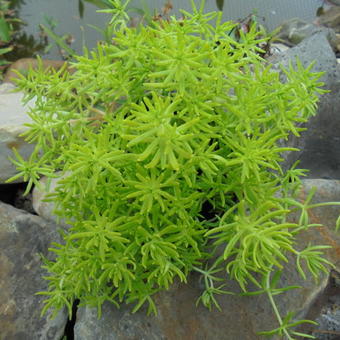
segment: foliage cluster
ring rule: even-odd
[[[235,24],[221,21],[221,13],[204,13],[203,5],[190,13],[183,11],[184,20],[173,17],[166,21],[155,21],[146,26],[128,27],[124,4],[114,0],[112,25],[115,33],[111,43],[99,44],[95,50],[76,57],[71,74],[66,68],[56,71],[32,70],[18,81],[18,88],[26,91],[26,101],[35,96],[36,104],[29,114],[32,120],[24,137],[36,147],[30,158],[26,161],[15,151],[18,173],[13,179],[23,176],[29,182],[27,192],[43,175],[53,179],[58,171],[62,176],[51,198],[57,205],[57,212],[72,227],[63,232],[64,244],[54,243],[50,250],[56,254],[55,260],[45,260],[49,285],[44,311],[52,307],[56,312],[66,304],[71,315],[73,302],[79,298],[82,305],[101,306],[105,300],[119,306],[122,302],[135,303],[134,312],[146,303],[150,312],[156,312],[153,294],[170,286],[175,279],[186,282],[188,273],[194,270],[202,273],[206,287],[200,299],[208,307],[217,304],[214,295],[226,293],[215,274],[223,270],[246,291],[248,282],[253,282],[272,299],[274,284],[270,285],[270,276],[284,267],[289,252],[295,255],[299,272],[304,277],[303,262],[317,278],[327,262],[321,255],[322,246],[316,246],[300,251],[294,245],[295,237],[302,230],[313,226],[308,223],[308,204],[301,204],[295,198],[304,171],[294,168],[284,171],[280,165],[282,152],[295,149],[279,146],[292,133],[299,137],[300,125],[315,113],[318,94],[322,93],[318,79],[321,73],[314,73],[298,64],[296,69],[283,70],[287,79],[282,83],[279,73],[273,71],[258,54],[263,52],[259,46],[265,41],[254,26],[237,41],[229,35]],[[290,317],[283,319],[277,314],[280,325],[274,332],[292,338]],[[286,216],[294,209],[302,212],[299,224],[287,223]],[[206,268],[208,258],[212,264]]]

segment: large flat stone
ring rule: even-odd
[[[34,294],[47,289],[47,283],[42,277],[47,274],[41,267],[42,263],[39,254],[47,255],[49,246],[52,241],[61,241],[55,224],[47,222],[43,219],[12,207],[0,202],[0,340],[7,340],[59,340],[63,334],[68,315],[65,310],[61,311],[54,320],[49,320],[48,316],[40,317],[44,296]]]

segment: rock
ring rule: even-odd
[[[340,7],[330,7],[330,8],[324,11],[323,12],[318,18],[318,23],[325,26],[333,29],[336,33],[340,33]]]
[[[281,29],[277,36],[277,38],[285,43],[290,46],[294,46],[298,44],[305,39],[314,35],[314,34],[321,33],[326,37],[335,52],[340,44],[340,39],[336,35],[334,31],[330,28],[318,26],[318,25],[304,21],[298,18],[293,18],[281,24]]]
[[[49,184],[47,177],[43,176],[39,181],[40,187],[35,186],[32,193],[32,205],[35,212],[40,216],[49,221],[51,221],[63,226],[66,227],[68,226],[63,219],[57,217],[54,213],[55,206],[54,202],[50,201],[45,201],[49,193],[54,193],[59,180],[65,177],[65,176],[50,179]]]
[[[334,233],[334,226],[340,213],[340,206],[331,206],[314,208],[310,212],[310,223],[323,224],[323,227],[318,227],[305,233],[304,236],[307,242],[314,242],[321,244],[329,245],[334,247],[326,251],[327,258],[331,260],[335,266],[335,271],[331,271],[330,281],[326,290],[318,299],[319,300],[311,309],[307,314],[306,318],[314,317],[319,324],[318,326],[305,325],[303,331],[307,331],[315,336],[319,340],[338,340],[340,332],[340,261],[340,230]],[[317,187],[317,191],[314,196],[312,203],[332,201],[340,201],[340,180],[311,179],[303,180],[304,186],[300,194],[300,199],[305,200],[312,187]]]
[[[281,55],[281,54],[286,52],[286,51],[290,49],[290,47],[284,44],[280,43],[271,43],[270,45],[270,49],[269,56],[265,58],[269,61],[270,61]]]
[[[313,332],[313,335],[317,337],[318,340],[339,340],[340,330],[340,304],[335,307],[331,308],[326,308],[322,313],[315,321],[319,323],[318,329]]]
[[[42,277],[47,274],[41,267],[41,260],[38,254],[46,255],[51,241],[60,241],[60,237],[56,230],[58,226],[47,222],[41,218],[22,211],[0,202],[0,320],[1,340],[24,340],[28,339],[41,340],[59,340],[63,334],[67,318],[66,310],[62,310],[54,320],[49,320],[48,316],[40,317],[44,297],[34,293],[47,289],[47,283]]]
[[[314,335],[317,340],[339,340],[340,330],[340,273],[332,270],[328,284],[323,293],[316,300],[306,316],[307,319],[317,321],[318,325],[305,324],[305,326],[299,330]]]
[[[145,308],[134,314],[130,314],[131,307],[122,306],[119,310],[113,305],[106,302],[103,306],[101,319],[97,320],[97,312],[95,308],[85,307],[79,308],[74,332],[76,340],[88,340],[98,338],[102,340],[162,339],[171,340],[183,339],[204,340],[218,340],[222,339],[235,340],[260,340],[264,338],[256,332],[263,330],[269,330],[275,328],[277,324],[266,296],[249,297],[228,295],[218,299],[222,309],[221,313],[215,309],[210,311],[202,305],[196,306],[195,301],[202,292],[199,283],[199,277],[195,275],[190,275],[187,285],[181,284],[175,284],[167,291],[159,294],[154,298],[158,309],[158,316],[147,316]],[[321,285],[309,284],[302,289],[296,291],[286,300],[281,297],[276,299],[283,312],[288,307],[306,307],[304,299],[308,305],[311,299],[321,292],[327,280],[323,279]],[[238,288],[235,282],[225,281],[228,285],[228,290],[238,292]],[[283,275],[283,280],[288,284],[287,277]]]
[[[326,86],[334,83],[340,80],[338,65],[335,55],[324,33],[323,32],[319,32],[305,39],[298,45],[288,50],[284,53],[279,55],[276,59],[272,60],[274,70],[278,68],[277,64],[281,64],[286,68],[288,68],[290,61],[295,67],[296,63],[296,57],[298,57],[304,67],[309,66],[313,61],[315,63],[312,69],[313,72],[326,72],[319,80],[325,82]]]
[[[301,161],[298,167],[310,170],[307,175],[310,178],[340,179],[340,137],[339,133],[340,127],[340,117],[339,113],[340,101],[340,82],[329,87],[331,92],[323,95],[319,104],[318,110],[318,114],[314,117],[306,124],[307,130],[302,132],[300,137],[290,142],[300,149],[300,152],[292,152],[287,155],[287,164],[292,164],[299,158]]]
[[[310,170],[309,175],[310,178],[339,178],[340,153],[337,146],[339,142],[339,138],[338,131],[340,127],[340,117],[337,110],[340,103],[339,91],[340,87],[340,67],[334,54],[326,38],[323,33],[318,33],[304,40],[298,45],[282,53],[275,56],[270,60],[273,64],[273,70],[279,71],[278,64],[282,64],[286,69],[290,62],[295,66],[297,56],[305,68],[315,61],[312,71],[317,72],[325,71],[325,73],[320,80],[325,82],[325,88],[332,91],[321,96],[316,116],[311,118],[309,122],[303,126],[307,128],[307,131],[301,133],[301,137],[290,136],[287,145],[299,148],[301,152],[287,152],[283,154],[285,161],[282,168],[288,169],[296,160],[301,159],[300,168],[306,168]]]
[[[335,232],[336,221],[340,214],[340,206],[333,205],[323,207],[313,208],[310,212],[310,223],[321,224],[324,226],[311,229],[303,234],[304,241],[308,243],[313,242],[332,246],[332,248],[325,251],[328,259],[336,266],[336,270],[340,273],[340,230]],[[340,180],[318,179],[303,179],[303,187],[300,192],[299,199],[304,202],[313,186],[317,188],[316,192],[311,202],[313,203],[328,202],[340,202]]]
[[[44,218],[49,221],[57,222],[57,217],[53,213],[55,206],[53,202],[45,202],[46,197],[48,193],[54,192],[58,180],[54,178],[50,180],[49,190],[47,190],[47,177],[44,176],[39,180],[40,188],[37,186],[34,187],[32,195],[32,203],[34,211],[40,216]]]
[[[24,158],[28,158],[34,149],[34,146],[25,142],[23,138],[19,135],[28,129],[23,125],[26,123],[30,123],[31,121],[30,117],[26,113],[29,109],[29,107],[34,105],[34,100],[31,100],[25,107],[22,103],[23,93],[19,92],[12,93],[11,90],[15,87],[11,84],[5,83],[0,86],[0,184],[3,183],[8,179],[16,174],[16,169],[15,167],[8,158],[9,156],[13,157],[12,147],[15,147]]]
[[[328,0],[325,2],[327,2],[333,5],[340,6],[340,0]]]
[[[201,305],[195,307],[195,302],[201,293],[198,274],[191,274],[187,284],[174,284],[169,290],[155,295],[155,302],[159,311],[158,316],[146,316],[145,309],[130,315],[131,306],[123,306],[119,309],[109,303],[104,303],[102,311],[102,318],[98,321],[96,309],[86,306],[78,309],[76,325],[74,330],[75,340],[91,340],[97,338],[103,340],[161,339],[172,340],[182,339],[205,340],[218,340],[222,339],[235,340],[257,340],[264,339],[255,332],[276,328],[277,324],[266,296],[260,295],[253,297],[242,297],[235,295],[226,295],[216,297],[222,308],[221,312],[214,310],[210,311]],[[295,270],[295,266],[291,262],[291,265],[287,265],[281,277],[281,282],[284,286],[291,285],[300,285],[304,288],[292,290],[274,297],[281,312],[293,311],[297,312],[299,318],[303,318],[318,295],[322,294],[328,282],[328,275],[323,275],[318,283],[311,279],[303,281]],[[335,245],[333,249],[327,250],[326,257],[339,265],[340,237],[330,230],[334,225],[337,216],[340,212],[340,208],[328,207],[324,210],[315,209],[310,217],[310,223],[317,223],[324,222],[326,226],[313,228],[298,237],[297,247],[305,247],[311,242],[315,244]],[[340,198],[340,181],[315,180],[306,180],[299,198],[304,199],[312,186],[316,185],[320,189],[314,202],[336,200]],[[239,289],[236,282],[226,280],[228,290],[237,293]],[[297,215],[291,217],[296,220]]]

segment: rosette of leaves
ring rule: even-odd
[[[114,17],[115,33],[110,44],[105,43],[77,58],[71,65],[72,73],[65,68],[45,73],[42,69],[32,70],[18,81],[18,87],[26,92],[26,101],[35,96],[37,105],[28,113],[33,120],[25,134],[27,141],[37,144],[29,160],[23,160],[17,152],[18,177],[23,176],[29,183],[27,192],[43,175],[52,178],[58,170],[62,175],[52,199],[57,205],[56,212],[70,224],[71,228],[63,232],[64,244],[53,243],[50,251],[57,255],[53,261],[44,260],[49,284],[44,311],[52,307],[56,312],[66,304],[71,315],[73,301],[79,298],[82,304],[100,307],[104,301],[110,301],[118,306],[124,301],[135,303],[134,312],[146,303],[150,311],[157,312],[151,295],[161,290],[168,289],[175,279],[185,282],[189,271],[196,270],[204,274],[206,290],[202,296],[203,303],[208,306],[214,303],[214,294],[225,293],[221,286],[217,287],[215,273],[224,269],[245,291],[249,280],[257,284],[256,275],[268,276],[272,272],[283,267],[288,252],[295,254],[299,263],[308,262],[312,253],[315,272],[325,270],[320,255],[307,251],[300,254],[294,247],[295,236],[302,229],[309,228],[308,219],[302,219],[300,224],[286,223],[286,216],[293,208],[300,208],[294,197],[302,171],[293,168],[284,173],[280,165],[282,152],[294,149],[278,145],[292,133],[299,137],[300,125],[315,113],[318,94],[322,93],[318,79],[321,73],[313,73],[299,65],[286,71],[287,80],[281,83],[278,71],[274,72],[259,55],[262,51],[258,46],[265,41],[254,26],[236,42],[229,34],[236,24],[221,21],[221,13],[205,13],[193,4],[193,13],[182,11],[183,18],[152,22],[149,26],[128,27],[125,6],[115,1]],[[211,269],[205,269],[205,261],[214,256]]]

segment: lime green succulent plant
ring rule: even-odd
[[[100,314],[102,302],[110,301],[119,307],[123,302],[134,303],[134,312],[147,303],[149,312],[158,311],[153,299],[153,293],[169,288],[175,279],[185,282],[190,271],[202,272],[206,288],[199,300],[209,307],[216,304],[215,295],[227,293],[216,274],[223,270],[247,292],[247,282],[252,282],[268,294],[277,313],[269,283],[272,273],[276,281],[289,252],[297,257],[297,268],[304,277],[301,263],[306,262],[316,276],[329,264],[317,251],[323,248],[308,248],[300,252],[293,246],[298,231],[311,227],[305,214],[298,224],[287,222],[287,215],[294,209],[307,210],[295,198],[303,170],[292,168],[287,171],[282,170],[282,152],[297,149],[281,146],[291,133],[299,137],[300,125],[315,114],[318,95],[324,92],[318,79],[321,75],[297,64],[297,69],[284,70],[287,79],[284,83],[259,54],[263,52],[260,47],[266,40],[253,25],[248,33],[241,32],[237,42],[229,34],[237,24],[222,21],[221,13],[207,13],[193,4],[193,13],[182,11],[183,18],[151,22],[148,26],[128,27],[124,4],[113,0],[113,22],[115,32],[111,43],[104,43],[76,58],[69,72],[65,67],[58,71],[32,70],[18,81],[18,87],[26,92],[26,101],[35,96],[37,105],[28,113],[32,119],[25,137],[37,146],[27,162],[17,152],[18,177],[22,176],[29,181],[28,190],[43,175],[53,179],[57,171],[62,175],[51,198],[57,206],[56,212],[72,226],[63,232],[64,243],[54,243],[50,250],[56,254],[55,260],[45,260],[49,283],[43,312],[52,307],[56,312],[66,305],[72,314],[72,303],[79,298],[82,305],[97,306]],[[280,326],[275,332],[293,339],[291,316],[283,320],[276,312]],[[263,277],[262,283],[256,279],[259,275]],[[208,258],[212,264],[206,267]]]

